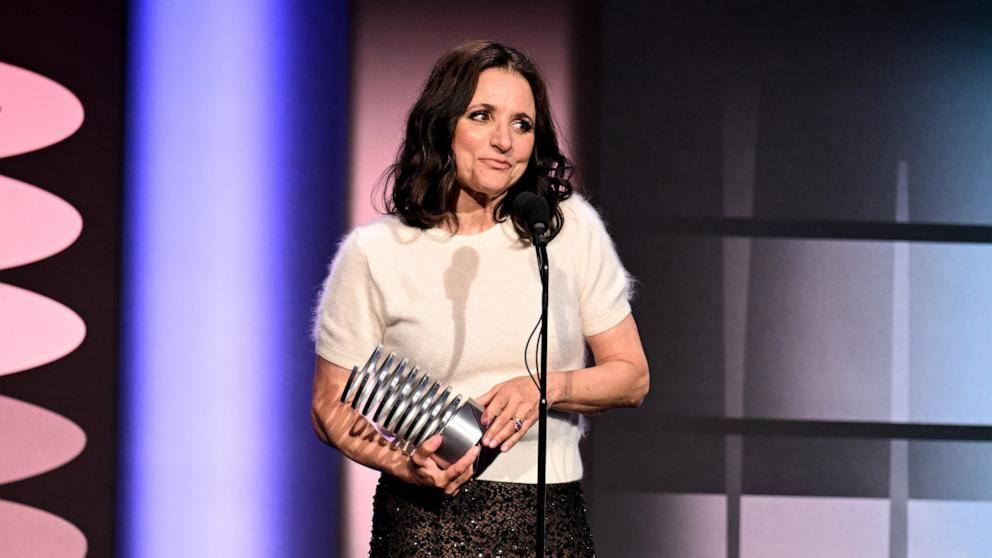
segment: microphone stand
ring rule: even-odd
[[[540,399],[539,404],[539,414],[537,492],[536,523],[536,556],[543,558],[545,554],[546,534],[546,474],[548,406],[547,397],[547,374],[549,273],[546,232],[551,219],[549,203],[534,192],[523,191],[513,201],[514,211],[526,224],[531,233],[531,241],[536,250],[537,260],[542,287],[541,328],[539,339],[540,347],[540,361],[538,366]]]
[[[537,512],[536,557],[545,557],[546,531],[546,468],[548,407],[547,402],[547,356],[549,277],[548,267],[547,242],[542,234],[533,234],[532,238],[536,249],[540,276],[542,284],[542,298],[540,343],[539,386],[540,393],[539,412],[539,422],[537,488]]]

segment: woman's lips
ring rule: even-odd
[[[510,169],[512,165],[508,161],[496,159],[484,158],[480,160],[493,169],[504,170]]]

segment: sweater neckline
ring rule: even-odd
[[[496,242],[503,239],[513,242],[517,242],[517,235],[509,219],[496,223],[491,227],[481,232],[469,234],[452,234],[438,227],[424,230],[421,233],[428,238],[437,242],[461,244],[476,244]]]

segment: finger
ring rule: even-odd
[[[502,429],[490,435],[490,442],[487,446],[493,448],[499,447],[508,439],[516,434],[527,431],[525,426],[529,428],[528,420],[535,414],[530,412],[527,406],[521,405],[518,409],[517,414],[513,415],[508,414],[506,422]],[[519,419],[521,428],[517,429],[515,419]]]
[[[427,457],[435,453],[440,447],[443,440],[440,434],[435,434],[420,444],[414,453],[423,457]]]
[[[474,468],[471,464],[467,470],[449,484],[445,491],[448,495],[452,496],[456,495],[464,484],[471,480],[474,474]]]
[[[445,479],[447,482],[451,482],[459,477],[472,467],[475,462],[480,450],[480,446],[473,446],[466,454],[448,468],[444,470]]]
[[[506,428],[512,418],[511,414],[507,411],[504,411],[494,418],[485,433],[482,439],[482,445],[492,448],[498,445],[497,439],[502,439],[498,437]]]
[[[506,403],[505,399],[497,396],[497,394],[492,394],[487,402],[477,401],[484,406],[485,410],[480,420],[484,426],[489,424],[499,416],[505,407]]]
[[[527,407],[518,402],[520,398],[513,398],[506,401],[498,414],[494,414],[491,422],[484,435],[482,442],[484,446],[494,448],[498,446],[497,437],[501,441],[505,436],[500,439],[500,434],[510,425],[514,416],[513,409],[518,409],[522,406]],[[492,403],[489,408],[494,408],[495,403]]]
[[[411,459],[419,466],[423,467],[427,466],[427,462],[432,460],[429,458],[438,450],[441,445],[443,440],[439,433],[425,440],[411,455]]]
[[[471,448],[465,455],[455,463],[463,470],[470,468],[475,464],[482,448],[476,445]]]
[[[472,464],[470,463],[462,467],[457,467],[453,466],[443,471],[442,486],[446,488],[457,488],[458,486],[457,480],[463,477],[467,471],[472,470]]]
[[[483,445],[492,448],[500,447],[498,446],[514,432],[514,426],[513,419],[523,415],[515,414],[510,411],[512,407],[508,406],[504,411],[490,426],[483,439]]]
[[[502,443],[516,432],[513,421],[514,416],[509,418],[501,428],[489,435],[489,441],[487,446],[491,448],[498,448]]]
[[[523,422],[523,426],[519,431],[514,433],[505,440],[500,447],[500,452],[506,452],[510,450],[523,436],[537,421],[537,416],[533,416]]]
[[[450,482],[446,488],[446,492],[450,495],[455,495],[460,490],[461,486],[472,479],[474,475],[474,465],[475,461],[474,459],[468,463],[468,464],[464,471]]]
[[[448,461],[436,453],[429,457],[437,464],[439,468],[443,470],[448,468],[454,465],[454,463]]]
[[[478,403],[484,406],[488,406],[489,402],[495,395],[498,391],[498,386],[495,386],[479,397],[475,398]]]

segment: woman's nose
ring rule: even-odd
[[[498,124],[493,127],[490,139],[490,144],[502,153],[508,152],[512,146],[512,137],[510,133],[510,126],[506,124]]]

